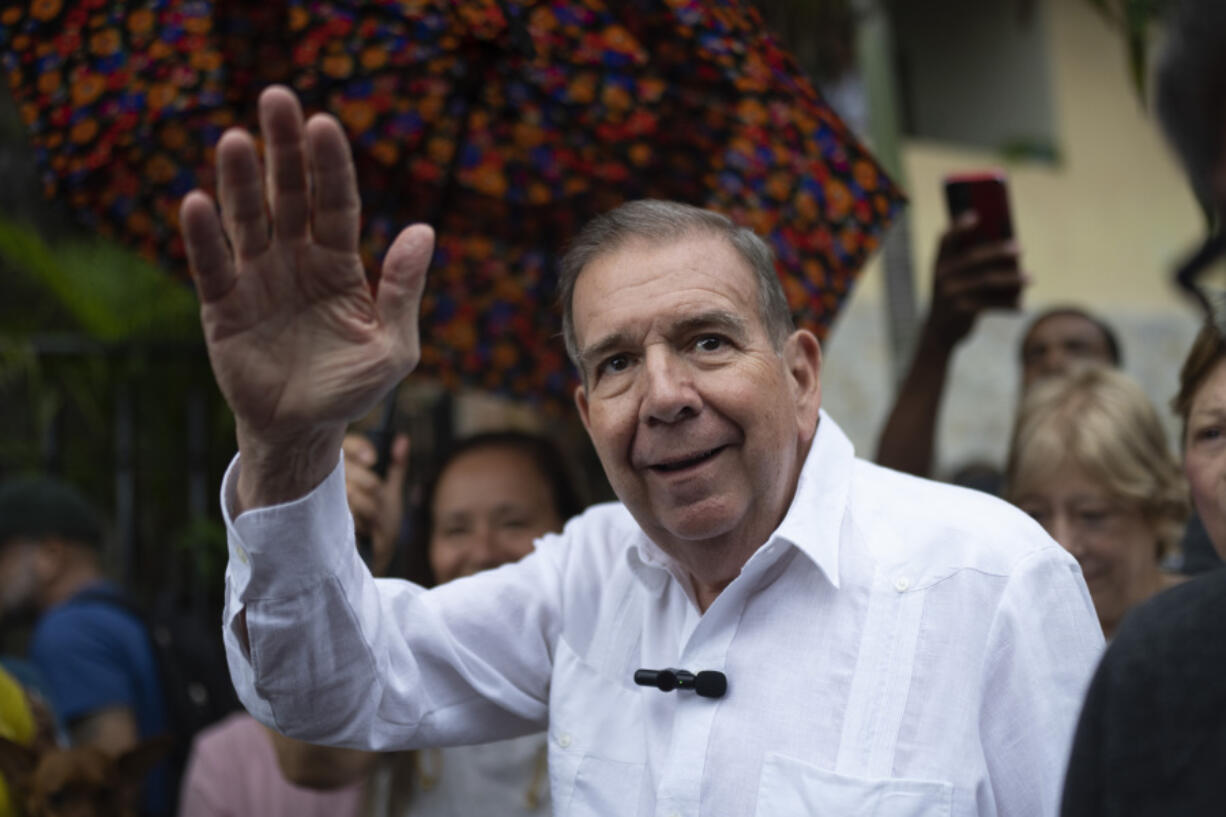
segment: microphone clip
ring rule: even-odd
[[[662,691],[667,692],[677,689],[682,690],[691,690],[701,697],[714,698],[723,697],[727,689],[727,680],[725,675],[718,671],[701,671],[696,674],[683,670],[670,668],[662,670],[639,669],[634,674],[634,682],[641,686],[652,686]]]

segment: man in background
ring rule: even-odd
[[[28,654],[45,685],[52,707],[75,745],[95,745],[115,757],[136,746],[141,739],[165,733],[169,727],[155,657],[144,622],[104,595],[121,596],[121,591],[106,580],[100,562],[104,531],[96,510],[72,487],[51,478],[16,478],[0,485],[0,613],[6,618],[34,618]],[[144,814],[167,815],[171,810],[172,786],[168,769],[163,766],[150,775],[144,795]]]

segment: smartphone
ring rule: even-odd
[[[972,234],[971,243],[989,243],[1011,240],[1014,236],[1006,177],[999,170],[950,175],[944,181],[946,200],[951,222],[967,211],[974,211],[978,217],[978,222]]]

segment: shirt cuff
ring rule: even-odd
[[[336,573],[342,561],[356,552],[353,520],[348,507],[345,488],[343,454],[326,479],[304,496],[290,502],[245,511],[234,518],[231,511],[236,505],[236,489],[241,457],[236,455],[222,479],[221,508],[227,532],[229,556],[228,574],[231,592],[244,601],[260,598],[278,598],[293,595]]]

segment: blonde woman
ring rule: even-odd
[[[1007,497],[1036,520],[1080,562],[1105,636],[1110,639],[1128,609],[1183,578],[1162,571],[1161,562],[1176,547],[1188,517],[1186,486],[1154,406],[1137,383],[1115,370],[1091,366],[1035,384],[1025,396],[1014,427],[1007,471]]]

